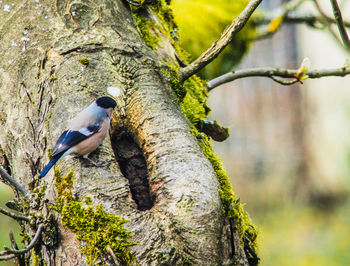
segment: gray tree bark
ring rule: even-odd
[[[92,155],[93,159],[106,162],[105,166],[100,168],[92,167],[84,160],[75,158],[58,162],[58,166],[63,174],[67,174],[70,169],[74,169],[74,196],[81,200],[90,195],[94,205],[101,204],[104,210],[130,220],[124,226],[133,232],[132,240],[139,243],[130,248],[140,265],[170,265],[193,264],[197,265],[248,264],[237,231],[234,235],[235,249],[233,256],[229,224],[222,211],[218,182],[211,165],[190,132],[188,123],[178,105],[168,79],[161,72],[161,54],[148,48],[135,27],[133,18],[127,4],[116,0],[83,1],[41,0],[37,1],[16,1],[0,14],[0,124],[0,148],[8,169],[26,188],[30,189],[39,172],[48,161],[48,152],[67,125],[68,120],[99,96],[106,95],[108,86],[118,87],[121,91],[112,123],[110,138]],[[51,250],[43,247],[42,260],[52,265],[82,265],[86,262],[79,249],[79,244],[74,234],[60,223],[60,215],[48,208],[40,210],[45,216],[52,215],[59,224],[60,232],[58,246]],[[44,196],[54,203],[56,194],[53,184],[53,170],[43,180],[49,185]],[[83,58],[89,58],[86,66],[79,60]]]

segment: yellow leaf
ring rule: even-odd
[[[279,16],[275,18],[268,24],[268,31],[270,32],[274,32],[278,30],[278,29],[281,25],[283,21],[283,16]]]

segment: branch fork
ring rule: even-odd
[[[4,250],[0,252],[0,261],[14,259],[12,258],[18,257],[25,253],[29,252],[38,242],[41,236],[41,234],[44,228],[44,224],[40,224],[35,234],[35,235],[29,245],[20,250],[16,249],[12,249],[5,246],[4,245]],[[10,233],[10,237],[11,239],[11,235]]]
[[[207,65],[217,57],[227,45],[231,42],[234,37],[246,24],[251,16],[258,6],[263,0],[251,0],[246,7],[241,13],[240,15],[235,18],[232,22],[224,31],[219,39],[212,44],[210,48],[206,51],[198,58],[190,64],[188,66],[184,67],[179,70],[179,78],[180,82],[183,82],[190,77],[199,71]]]

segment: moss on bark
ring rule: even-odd
[[[232,188],[227,173],[224,169],[220,160],[213,150],[209,136],[198,130],[199,122],[203,119],[207,119],[210,109],[206,103],[208,96],[204,81],[196,76],[192,76],[182,84],[178,80],[177,75],[178,65],[166,62],[162,71],[170,80],[171,85],[177,96],[179,105],[184,114],[191,123],[191,131],[197,140],[204,153],[212,165],[220,185],[220,194],[223,207],[223,211],[228,219],[233,219],[235,226],[238,230],[242,246],[249,262],[252,264],[257,264],[257,250],[256,239],[259,232],[240,202],[239,197],[233,193]],[[150,6],[155,14],[165,26],[162,28],[162,32],[166,30],[165,36],[170,37],[177,51],[181,51],[177,39],[173,33],[176,32],[176,27],[171,10],[167,3],[162,0],[160,1],[155,1]],[[145,13],[141,12],[147,7],[141,6],[132,9],[139,30],[146,43],[153,49],[158,49],[160,34],[154,34],[153,28],[156,22],[142,17]]]
[[[52,207],[61,214],[61,223],[70,229],[75,234],[80,243],[81,252],[85,255],[87,264],[94,265],[99,261],[106,265],[112,258],[112,262],[116,257],[118,263],[122,265],[128,265],[137,264],[135,257],[127,248],[132,246],[137,244],[128,240],[133,234],[122,226],[128,221],[118,216],[104,211],[101,205],[95,206],[90,206],[92,203],[91,198],[86,197],[84,202],[75,199],[72,193],[74,175],[72,169],[66,176],[62,176],[58,168],[59,167],[55,167],[55,184],[58,194],[56,199],[57,205]],[[107,251],[111,249],[113,254]]]

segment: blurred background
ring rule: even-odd
[[[9,238],[9,231],[11,230],[14,234],[16,240],[20,247],[22,247],[21,241],[21,237],[19,236],[20,232],[20,228],[17,222],[10,218],[2,214],[0,214],[0,250],[4,250],[3,249],[4,246],[11,247],[11,244]],[[0,207],[9,210],[5,205],[6,202],[13,199],[14,195],[11,189],[7,186],[1,182],[0,183]],[[8,266],[13,265],[13,261],[9,260],[11,261],[0,261],[0,265],[4,265],[5,266],[10,265]]]
[[[212,110],[210,118],[230,128],[230,136],[225,142],[214,142],[215,149],[221,158],[230,177],[234,192],[240,196],[242,202],[246,203],[246,209],[259,229],[259,251],[262,265],[350,265],[350,137],[350,76],[343,78],[330,77],[316,80],[307,79],[304,83],[291,86],[283,86],[267,78],[252,78],[240,79],[211,90],[208,103]],[[269,38],[252,42],[248,41],[258,30],[250,23],[221,57],[203,71],[201,75],[208,80],[230,70],[264,66],[297,69],[305,56],[311,59],[311,68],[335,68],[343,66],[349,55],[326,29],[317,30],[305,25],[283,25],[280,30]],[[219,0],[215,1],[203,0],[171,0],[184,49],[195,58],[208,47],[246,4],[248,0]],[[1,214],[0,219],[0,246],[10,245],[8,235],[9,228],[15,231],[15,235],[19,236],[19,228],[13,220]],[[275,0],[263,0],[260,9],[260,14],[269,13],[289,1]],[[6,201],[13,198],[12,192],[0,182],[0,204],[4,207]],[[309,13],[318,14],[313,1],[305,1],[298,9],[301,13]],[[338,0],[343,6],[343,15],[350,21],[350,3]],[[331,17],[332,13],[329,0],[319,0],[320,5]]]
[[[283,86],[267,78],[250,78],[240,79],[213,89],[210,93],[208,104],[212,109],[210,119],[218,121],[221,125],[230,127],[230,137],[223,142],[214,142],[214,148],[221,158],[228,173],[234,191],[246,205],[246,209],[259,229],[259,254],[261,258],[261,265],[350,265],[350,206],[349,202],[350,174],[350,76],[344,78],[332,77],[310,80],[291,86]],[[230,57],[229,51],[213,65],[200,74],[208,80],[227,71],[227,61],[237,60],[238,64],[230,68],[241,69],[253,67],[275,67],[297,69],[305,57],[309,57],[311,61],[311,68],[317,69],[342,67],[350,55],[327,30],[327,26],[318,31],[308,26],[285,24],[272,37],[245,45],[238,43],[259,30],[249,24],[243,36],[237,36],[238,44],[228,49],[240,48],[242,56]],[[192,0],[192,6],[198,5],[194,14],[185,9],[186,0],[173,0],[175,17],[180,29],[180,38],[185,38],[184,45],[196,43],[195,24],[204,25],[205,30],[215,32],[213,20],[225,20],[228,13],[235,13],[238,3],[249,2],[228,0],[224,1]],[[270,14],[289,1],[275,0],[264,0],[260,6],[260,15]],[[298,14],[319,14],[313,1],[305,1],[297,10]],[[350,21],[350,3],[338,0],[343,10],[344,17]],[[319,6],[332,17],[330,0],[319,1]],[[187,46],[194,59],[210,45],[205,45],[197,50],[191,46]],[[201,38],[211,42],[220,36],[219,32]],[[189,31],[193,37],[186,37],[186,24],[191,25]],[[201,23],[188,22],[197,18]],[[228,25],[231,21],[226,21],[223,25]],[[337,27],[331,27],[337,33]]]

